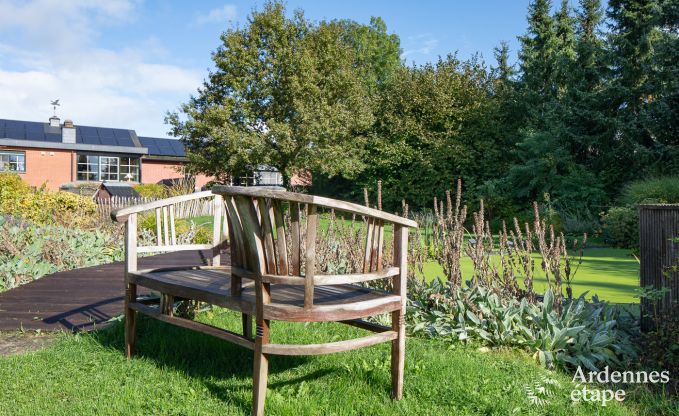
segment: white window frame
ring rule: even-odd
[[[0,172],[26,173],[26,153],[19,151],[6,151],[2,150],[4,151],[0,151]],[[15,157],[18,159],[14,162],[12,162],[11,157]],[[12,169],[12,165],[16,166]],[[7,169],[5,168],[7,165]]]

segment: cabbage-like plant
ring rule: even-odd
[[[489,346],[505,346],[523,348],[533,353],[534,358],[546,368],[584,366],[594,371],[605,366],[618,367],[635,356],[636,352],[627,332],[619,325],[620,313],[619,309],[597,299],[588,302],[583,294],[579,298],[565,301],[560,314],[555,307],[553,293],[547,289],[542,301],[534,302],[504,294],[496,288],[470,285],[454,290],[438,279],[430,283],[413,281],[407,315],[413,333],[433,337],[444,337],[453,342],[477,341]]]

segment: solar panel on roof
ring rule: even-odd
[[[11,128],[16,129],[23,129],[24,124],[22,122],[14,120],[7,120],[6,123],[6,128],[9,129]]]
[[[60,134],[52,133],[46,133],[44,137],[45,137],[45,141],[50,142],[55,142],[55,143],[63,141],[62,140],[62,138]]]
[[[97,129],[98,128],[86,126],[82,126],[78,128],[82,133],[83,135],[94,136],[98,136]]]
[[[105,128],[97,128],[97,130],[99,137],[111,137],[115,138],[115,136],[112,130],[113,129]]]
[[[84,144],[97,145],[103,144],[102,143],[98,136],[92,135],[83,135],[82,139]]]
[[[21,129],[15,127],[11,127],[6,129],[6,134],[7,138],[13,139],[24,140],[25,138],[25,131],[22,127]]]
[[[116,140],[118,144],[118,145],[123,146],[134,147],[134,143],[131,138],[127,137],[125,138],[117,138]]]
[[[101,143],[101,144],[105,145],[116,146],[117,144],[117,142],[115,138],[109,137],[102,137],[100,141]]]
[[[183,147],[182,143],[177,140],[172,142],[172,146],[175,152],[179,156],[185,156],[186,153],[185,152],[184,145]]]

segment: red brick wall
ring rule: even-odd
[[[37,149],[9,147],[3,148],[0,147],[0,150],[7,150],[21,152],[25,152],[26,158],[26,172],[19,174],[22,179],[30,185],[38,187],[45,183],[50,190],[58,190],[60,185],[73,181],[73,168],[75,157],[75,153],[69,150],[43,149]]]
[[[142,183],[157,183],[164,179],[176,179],[185,177],[183,169],[184,163],[173,161],[165,161],[142,159]],[[214,178],[200,174],[196,176],[196,187],[199,189]]]
[[[157,183],[164,179],[175,179],[184,177],[183,170],[183,164],[180,162],[162,161],[142,159],[142,164],[141,179],[142,183]]]

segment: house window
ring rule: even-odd
[[[91,155],[77,155],[77,180],[84,181],[99,181],[99,157]]]
[[[139,158],[127,157],[91,155],[79,154],[77,157],[77,180],[84,181],[132,181],[139,182]]]
[[[119,158],[117,157],[99,156],[100,180],[105,181],[118,181],[119,179],[118,170]]]
[[[129,179],[138,182],[139,180],[139,159],[130,157],[120,157],[119,170],[120,180],[126,181]]]
[[[25,152],[14,152],[0,151],[0,172],[4,171],[26,173]]]

